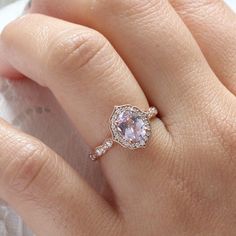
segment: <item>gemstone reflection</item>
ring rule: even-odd
[[[125,140],[129,142],[130,143],[143,143],[145,139],[145,137],[147,133],[146,126],[143,118],[136,112],[132,110],[126,110],[122,112],[121,112],[118,117],[116,121],[117,129],[119,133],[123,138]]]

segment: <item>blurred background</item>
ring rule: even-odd
[[[11,3],[16,1],[18,0],[0,0],[0,7],[2,7],[9,3]]]

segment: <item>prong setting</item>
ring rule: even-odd
[[[151,128],[149,118],[146,112],[141,111],[140,109],[134,106],[128,105],[124,105],[122,106],[115,106],[112,114],[110,120],[110,127],[112,135],[114,141],[126,148],[132,149],[132,150],[140,148],[145,148],[150,137],[151,133]]]

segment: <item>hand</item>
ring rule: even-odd
[[[191,235],[235,235],[236,231],[235,219],[236,207],[236,80],[235,76],[236,44],[235,15],[220,1],[208,1],[174,0],[170,2],[164,0],[100,1],[85,0],[57,1],[35,0],[35,8],[67,21],[38,14],[29,14],[17,20],[6,27],[1,37],[2,50],[9,63],[20,72],[38,83],[51,89],[89,145],[96,146],[106,137],[108,130],[108,120],[114,105],[133,104],[144,110],[153,105],[159,109],[159,118],[152,121],[152,135],[147,148],[133,151],[122,148],[117,144],[100,160],[103,170],[114,196],[111,201],[105,200],[92,189],[55,153],[39,141],[16,130],[1,120],[0,133],[1,142],[0,153],[0,196],[10,203],[23,217],[37,235],[128,235],[154,236]]]

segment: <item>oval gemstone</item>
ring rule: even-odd
[[[131,143],[141,143],[145,142],[145,137],[147,133],[146,126],[143,118],[136,112],[132,110],[125,110],[119,114],[116,121],[117,129],[119,133],[122,137],[125,140]]]

